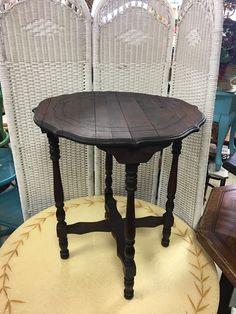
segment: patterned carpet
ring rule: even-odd
[[[214,264],[198,243],[192,230],[182,221],[176,217],[174,226],[172,230],[171,242],[169,248],[163,248],[160,243],[162,228],[138,228],[136,234],[136,247],[135,259],[137,267],[137,274],[135,278],[135,294],[134,299],[128,301],[123,298],[123,275],[121,263],[117,257],[114,239],[109,233],[98,232],[82,235],[69,235],[69,242],[70,258],[66,260],[60,260],[59,255],[58,243],[55,232],[55,208],[51,207],[41,212],[27,221],[10,236],[0,250],[0,313],[37,314],[91,314],[128,314],[132,313],[139,314],[184,314],[188,313],[215,314],[218,306],[219,289],[217,273]],[[79,221],[96,221],[104,218],[104,202],[103,197],[88,197],[67,201],[65,206],[68,224]],[[159,215],[163,213],[162,209],[149,203],[137,199],[136,204],[136,216]],[[125,212],[126,202],[125,197],[117,197],[119,211],[123,216]]]

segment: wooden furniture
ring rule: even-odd
[[[58,246],[54,229],[56,218],[56,211],[54,206],[42,211],[28,220],[11,235],[0,250],[0,313],[39,314],[59,314],[66,313],[75,314],[114,313],[119,314],[168,313],[188,314],[199,313],[194,309],[200,309],[199,314],[216,313],[219,299],[219,286],[217,272],[214,264],[197,240],[194,231],[182,220],[175,216],[175,223],[172,229],[171,244],[168,249],[164,248],[157,239],[161,238],[162,228],[139,228],[136,237],[136,263],[140,265],[135,287],[135,298],[130,302],[121,297],[122,280],[120,263],[115,254],[114,240],[105,232],[87,234],[82,236],[70,235],[69,245],[71,258],[64,260],[58,259]],[[67,222],[71,222],[81,220],[89,222],[96,221],[104,217],[104,196],[82,197],[65,202]],[[135,201],[137,217],[156,216],[161,216],[165,210],[153,204],[140,200]],[[122,217],[125,213],[126,197],[116,196],[117,206]]]
[[[71,233],[80,234],[95,231],[111,231],[117,242],[117,253],[124,266],[124,282],[125,286],[124,295],[126,299],[131,299],[133,295],[134,277],[136,273],[136,266],[134,260],[135,249],[134,248],[136,227],[152,227],[163,225],[162,245],[166,247],[169,245],[169,239],[173,222],[173,212],[177,181],[178,158],[181,151],[181,140],[188,135],[199,130],[205,119],[202,113],[195,107],[179,99],[142,94],[113,92],[88,92],[60,96],[43,100],[34,111],[34,121],[48,137],[50,148],[50,155],[53,163],[54,189],[58,223],[57,228],[57,233],[61,250],[61,258],[65,259],[69,257],[67,234]],[[106,152],[105,206],[106,214],[106,219],[95,223],[77,223],[67,226],[65,219],[63,191],[59,167],[59,136],[84,144],[94,145]],[[162,217],[150,217],[135,219],[134,195],[137,188],[137,173],[139,164],[147,162],[155,152],[159,151],[172,144],[173,158],[167,193],[166,212]],[[123,219],[117,210],[116,201],[113,197],[112,184],[112,155],[120,164],[125,164],[126,178],[127,203],[126,218]]]
[[[199,224],[197,231],[197,236],[198,240],[221,269],[223,273],[220,282],[221,290],[220,303],[218,313],[221,314],[226,314],[231,312],[229,308],[229,303],[232,293],[234,287],[236,287],[236,256],[235,252],[236,242],[236,205],[235,201],[236,197],[236,185],[231,185],[229,186],[214,188],[211,193],[206,209]],[[231,158],[224,163],[224,167],[229,171],[236,175],[236,155],[234,154]]]

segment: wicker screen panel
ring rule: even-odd
[[[65,93],[71,93],[78,91],[91,90],[91,19],[87,6],[82,0],[69,2],[46,0],[1,1],[1,33],[0,72],[4,101],[5,110],[7,115],[14,159],[23,211],[26,218],[53,204],[52,166],[50,160],[47,139],[33,122],[33,116],[32,109],[37,106],[39,102],[48,97]],[[60,140],[61,152],[61,165],[66,199],[93,193],[93,153],[91,148],[64,140]]]
[[[173,18],[171,9],[167,1],[147,1],[149,0],[135,1],[106,0],[100,1],[94,11],[93,36],[93,52],[94,90],[112,90],[143,93],[161,95],[166,95],[167,91],[173,39]],[[139,165],[140,184],[142,185],[137,192],[138,197],[152,202],[156,202],[156,186],[158,173],[159,155],[158,153],[146,164]],[[95,188],[96,194],[100,194],[103,188],[104,176],[104,158],[103,153],[97,151],[95,158],[96,171]],[[122,167],[115,162],[114,165],[114,192],[124,194],[124,188],[121,188],[121,182],[124,182],[124,172]]]
[[[185,0],[182,4],[178,25],[178,29],[176,46],[172,68],[171,89],[171,96],[179,98],[197,106],[205,115],[207,120],[200,133],[192,135],[183,141],[183,148],[179,163],[177,194],[175,202],[175,212],[191,226],[195,227],[203,211],[203,201],[210,139],[216,87],[218,74],[220,52],[222,32],[222,1],[215,0],[201,0],[195,1],[189,0]],[[159,205],[164,206],[166,201],[168,177],[171,161],[171,149],[166,149],[163,156],[162,168],[159,193]]]

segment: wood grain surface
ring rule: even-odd
[[[53,133],[58,136],[64,137],[77,142],[94,145],[123,146],[152,145],[173,140],[184,137],[193,132],[198,131],[200,126],[204,123],[205,117],[197,108],[179,99],[134,93],[108,92],[84,92],[67,95],[62,95],[57,97],[49,98],[41,102],[38,107],[34,110],[34,121],[43,131]]]
[[[197,231],[197,236],[198,240],[221,269],[230,282],[236,287],[236,185],[232,185],[228,186],[215,188],[212,191],[205,211],[199,224]]]

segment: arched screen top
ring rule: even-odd
[[[181,22],[186,14],[186,12],[187,14],[194,5],[195,7],[195,11],[197,7],[198,7],[204,11],[205,13],[206,11],[206,17],[212,21],[213,22],[214,22],[215,14],[215,10],[214,3],[213,1],[205,0],[187,0],[189,1],[184,1],[182,4],[179,16],[179,22]]]
[[[84,1],[70,0],[47,0],[53,3],[58,4],[65,7],[69,9],[74,13],[82,17],[85,17],[89,15],[90,14],[87,6],[85,2]],[[3,0],[1,1],[0,2],[0,13],[5,13],[9,11],[15,6],[19,4],[28,1],[26,0]]]
[[[131,65],[138,66],[142,64],[149,64],[169,66],[171,52],[173,45],[173,37],[174,21],[172,9],[167,1],[161,0],[100,0],[93,10],[94,14],[93,33],[93,48],[94,66],[101,64],[119,65],[121,67]]]
[[[91,59],[91,16],[85,0],[5,0],[0,3],[0,10],[2,37],[2,49],[1,56],[2,60],[10,62],[38,63],[39,62],[85,62],[90,63]]]
[[[112,6],[108,3],[100,10],[99,23],[100,24],[105,24],[110,22],[118,16],[124,14],[125,12],[136,8],[150,15],[155,19],[156,19],[166,26],[171,26],[171,19],[168,13],[169,12],[164,12],[164,14],[160,12],[158,12],[157,8],[150,3],[146,0],[140,0],[136,1],[134,0],[130,0],[132,1],[127,1],[122,4],[122,3],[118,4],[116,7]]]

